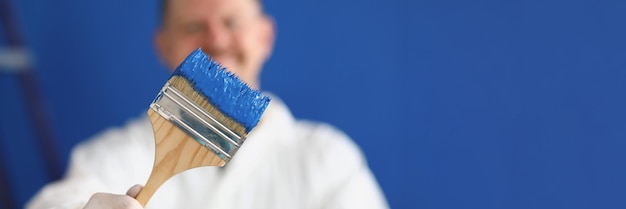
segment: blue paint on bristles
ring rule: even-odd
[[[261,92],[252,89],[234,74],[228,71],[209,57],[199,49],[195,49],[177,68],[171,76],[182,76],[190,82],[194,90],[206,98],[210,104],[216,108],[223,114],[245,127],[246,133],[256,126],[261,116],[269,104],[270,98],[261,94]]]

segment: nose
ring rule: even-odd
[[[226,52],[230,42],[230,38],[226,29],[218,25],[214,24],[213,25],[209,25],[208,30],[207,29],[203,38],[203,42],[202,47],[203,51],[211,56],[217,56],[222,53]]]

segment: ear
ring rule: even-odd
[[[166,66],[171,67],[169,63],[169,60],[167,60],[167,51],[169,51],[166,42],[166,38],[165,33],[162,28],[159,28],[157,32],[155,34],[153,38],[153,43],[156,50],[158,54],[160,61],[166,65]]]
[[[276,25],[274,20],[271,16],[264,14],[263,14],[261,26],[261,42],[263,43],[264,51],[264,58],[265,60],[269,59],[270,55],[271,55],[273,50],[276,37]]]

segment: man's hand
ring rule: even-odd
[[[83,209],[141,209],[143,208],[139,202],[135,198],[144,186],[138,185],[134,185],[127,191],[126,195],[121,195],[105,193],[97,193],[92,196],[87,203]]]

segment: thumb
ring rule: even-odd
[[[130,196],[134,198],[136,198],[136,197],[143,188],[143,186],[139,184],[137,184],[133,186],[126,192],[126,195]]]

